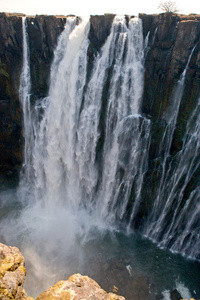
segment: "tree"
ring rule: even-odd
[[[169,0],[169,1],[164,2],[159,4],[158,9],[162,11],[162,12],[169,13],[176,13],[180,10],[177,7],[176,2],[173,2]]]

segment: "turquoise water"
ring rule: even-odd
[[[49,215],[44,215],[44,211],[40,214],[39,209],[33,208],[28,213],[18,199],[17,194],[15,190],[8,190],[0,193],[0,241],[9,245],[18,246],[25,256],[26,261],[27,275],[25,287],[28,294],[35,297],[50,286],[59,280],[64,280],[74,273],[80,272],[83,275],[88,275],[98,282],[101,287],[108,291],[118,290],[118,294],[125,296],[127,300],[170,299],[168,294],[176,288],[184,299],[191,297],[198,300],[200,297],[200,262],[189,260],[178,254],[174,254],[164,249],[160,249],[157,245],[135,233],[127,235],[125,233],[105,230],[100,230],[94,227],[85,234],[85,227],[82,232],[74,230],[75,224],[74,220],[68,218],[68,224],[64,220],[67,216],[59,211],[53,223]],[[44,218],[42,223],[40,223],[41,218]]]
[[[91,270],[88,273],[105,287],[105,289],[110,289],[113,284],[119,288],[119,294],[125,295],[127,299],[155,299],[155,296],[164,295],[161,293],[167,294],[167,291],[172,291],[175,289],[182,291],[182,297],[186,296],[189,291],[190,296],[199,299],[200,295],[200,262],[188,260],[180,255],[171,253],[167,250],[159,249],[156,244],[136,234],[132,234],[128,236],[121,233],[116,233],[112,238],[108,234],[97,241],[91,241],[91,245],[98,250],[98,259],[93,255],[93,259],[98,261],[95,271]],[[127,271],[129,267],[130,273]],[[106,272],[106,279],[104,276]]]

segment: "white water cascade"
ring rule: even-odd
[[[31,86],[29,44],[25,17],[23,21],[23,66],[20,84],[20,97],[24,118],[24,161],[17,196],[17,204],[13,204],[11,216],[1,222],[1,234],[5,239],[5,243],[19,246],[25,256],[28,272],[27,285],[30,292],[36,294],[61,279],[65,278],[75,272],[89,271],[93,274],[100,274],[101,282],[108,283],[104,271],[113,273],[116,279],[116,270],[111,267],[120,266],[124,279],[122,286],[127,286],[127,294],[132,296],[132,282],[140,273],[140,269],[150,277],[152,283],[157,274],[152,269],[152,262],[157,266],[157,255],[160,255],[161,274],[157,280],[158,291],[168,295],[176,285],[182,286],[179,269],[175,259],[176,278],[171,276],[173,255],[165,257],[166,264],[170,266],[169,279],[164,278],[166,267],[163,261],[163,252],[147,239],[134,238],[133,229],[137,229],[143,235],[159,244],[161,248],[165,247],[195,259],[199,259],[199,223],[200,211],[199,200],[200,190],[194,179],[200,165],[199,157],[200,145],[200,102],[198,102],[187,122],[180,151],[172,156],[171,149],[178,119],[188,69],[195,47],[191,52],[184,70],[169,100],[169,110],[163,115],[164,131],[157,150],[156,164],[150,160],[153,122],[142,115],[141,106],[143,94],[145,52],[152,51],[148,41],[149,33],[144,41],[141,19],[115,16],[110,33],[98,54],[94,58],[92,67],[88,63],[88,55],[90,24],[89,18],[67,17],[65,27],[58,40],[51,68],[49,92],[46,98],[31,101]],[[150,177],[156,177],[156,189],[149,196],[148,181],[152,182]],[[198,286],[195,273],[190,286]],[[152,289],[148,299],[155,299],[156,292]],[[151,170],[151,164],[156,168]],[[126,270],[132,270],[131,275]],[[174,286],[173,280],[178,280]],[[142,269],[148,265],[148,269]]]
[[[68,18],[65,28],[59,39],[51,69],[51,76],[49,94],[47,98],[36,101],[35,107],[30,108],[30,80],[28,40],[24,21],[23,25],[24,43],[24,60],[20,92],[22,105],[24,113],[25,161],[19,192],[21,198],[29,205],[39,206],[53,216],[55,210],[62,210],[73,215],[73,222],[79,221],[78,227],[84,229],[84,235],[90,232],[91,228],[115,228],[119,225],[130,229],[137,219],[137,213],[143,202],[142,190],[144,186],[144,177],[148,169],[148,157],[150,142],[151,121],[140,115],[140,107],[143,90],[144,69],[143,65],[145,45],[143,40],[141,19],[135,18],[130,18],[128,26],[125,16],[115,16],[110,34],[95,60],[89,80],[87,78],[87,52],[89,44],[88,36],[90,25],[89,18],[83,19],[77,26],[75,17]],[[153,205],[142,225],[143,234],[153,240],[159,242],[161,247],[165,246],[193,257],[198,257],[197,240],[191,254],[189,250],[191,240],[196,239],[193,235],[185,241],[187,228],[191,228],[190,222],[182,225],[185,229],[176,236],[181,219],[189,202],[184,207],[183,198],[185,189],[198,166],[198,145],[194,156],[190,159],[186,159],[190,147],[194,145],[193,137],[199,138],[198,128],[190,125],[194,116],[188,122],[182,150],[169,162],[171,146],[185,84],[185,77],[195,46],[190,55],[186,66],[174,90],[170,101],[170,105],[164,116],[167,125],[160,143],[159,157],[163,157],[159,181]],[[198,192],[195,188],[190,198],[197,197]],[[198,107],[194,113],[197,119]],[[193,207],[190,215],[194,220],[193,213]],[[184,181],[180,189],[180,183]]]
[[[28,39],[26,19],[27,18],[23,17],[22,20],[23,43],[23,67],[20,80],[20,85],[19,96],[21,103],[23,111],[24,117],[24,136],[25,140],[24,155],[24,163],[26,166],[26,176],[28,177],[28,181],[30,181],[31,172],[30,168],[32,168],[31,153],[32,133],[31,107],[30,102],[31,82],[30,73],[30,69],[29,52]]]
[[[176,154],[174,158],[170,158],[170,150],[175,129],[181,101],[184,91],[186,75],[190,61],[196,46],[196,44],[190,54],[185,68],[172,94],[170,107],[164,116],[167,122],[167,125],[160,144],[160,153],[164,150],[163,160],[161,166],[162,168],[160,181],[157,190],[157,194],[153,204],[153,208],[146,223],[145,235],[153,240],[158,242],[161,247],[168,247],[172,250],[195,258],[199,258],[199,232],[198,228],[192,228],[198,218],[200,207],[198,203],[199,193],[199,187],[194,188],[186,202],[184,199],[184,193],[192,177],[198,169],[200,165],[199,156],[200,147],[199,114],[199,102],[188,121],[183,141],[182,149]]]
[[[86,89],[87,57],[89,21],[84,19],[77,27],[74,19],[69,19],[65,29],[59,40],[51,70],[51,78],[49,96],[36,104],[36,111],[44,110],[42,117],[32,117],[32,124],[34,135],[31,139],[26,140],[32,150],[31,156],[32,174],[31,178],[26,176],[26,170],[30,169],[29,165],[25,166],[25,180],[22,186],[29,184],[33,201],[43,203],[47,209],[54,209],[55,205],[66,205],[75,212],[82,207],[86,211],[95,215],[95,222],[100,226],[115,225],[116,218],[122,219],[126,214],[126,210],[133,183],[135,184],[135,201],[132,218],[137,210],[137,202],[139,201],[143,175],[146,170],[150,122],[139,115],[140,105],[143,89],[143,41],[141,20],[135,18],[130,20],[128,28],[124,16],[117,16],[113,23],[110,35],[94,63],[92,74]],[[101,132],[100,125],[102,101],[106,83],[109,84],[108,99],[105,122],[104,143],[101,161],[97,160],[97,150]],[[112,75],[108,78],[108,72],[112,67]]]
[[[24,117],[25,154],[25,159],[18,194],[24,208],[19,218],[16,226],[17,230],[23,237],[23,251],[31,272],[30,277],[34,278],[35,284],[39,286],[41,275],[44,279],[48,273],[49,282],[45,286],[52,283],[57,275],[58,265],[63,263],[57,258],[49,267],[48,262],[59,247],[59,255],[69,268],[72,261],[71,255],[78,257],[77,263],[81,264],[82,253],[76,243],[90,239],[94,230],[116,229],[118,222],[126,218],[126,211],[130,194],[134,195],[135,201],[131,208],[129,219],[133,219],[137,211],[144,175],[147,168],[150,125],[150,121],[140,116],[140,106],[143,90],[143,41],[141,20],[137,18],[130,19],[128,26],[124,16],[115,16],[110,34],[100,52],[95,59],[93,69],[87,83],[87,52],[89,44],[88,35],[90,27],[89,18],[82,19],[77,26],[75,17],[67,18],[67,22],[58,42],[51,68],[50,84],[48,97],[36,101],[34,105],[30,106],[30,73],[24,73],[29,70],[28,41],[24,22],[24,56],[22,78],[20,91]],[[35,266],[41,270],[39,275],[36,270]],[[28,280],[27,286],[31,285]]]

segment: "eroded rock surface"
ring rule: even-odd
[[[19,300],[35,300],[31,297],[28,297],[25,290],[23,289],[26,274],[25,263],[24,257],[17,247],[10,247],[0,243],[0,300],[8,300],[12,299]],[[39,296],[36,300],[51,300],[55,299],[66,300],[72,300],[70,299],[79,300],[89,299],[96,300],[125,300],[125,298],[117,295],[113,293],[108,293],[101,288],[95,281],[87,276],[83,276],[79,274],[73,274],[68,280],[64,281],[60,281],[53,286],[48,289]]]
[[[93,280],[87,276],[83,276],[79,274],[74,274],[66,281],[60,281],[41,294],[36,300],[48,300],[55,299],[66,300],[70,300],[72,299],[77,300],[81,299],[84,300],[88,299],[97,300],[125,300],[125,298],[121,296],[119,296],[113,293],[107,293]]]
[[[25,265],[25,261],[23,256],[19,249],[15,247],[9,247],[5,245],[0,243],[0,299],[3,300],[8,300],[12,299],[21,300],[30,300],[33,298],[28,297],[23,287],[26,273]]]

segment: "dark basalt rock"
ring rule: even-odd
[[[169,108],[173,89],[176,85],[186,65],[189,55],[196,44],[186,75],[185,87],[171,150],[173,156],[181,149],[184,130],[188,119],[197,102],[200,91],[200,46],[199,42],[200,32],[200,16],[196,15],[187,16],[168,14],[152,15],[140,14],[143,24],[143,32],[144,38],[149,37],[148,47],[145,53],[145,67],[144,90],[141,108],[141,113],[151,119],[152,123],[150,152],[149,157],[149,171],[146,178],[151,177],[151,170],[154,170],[154,179],[159,176],[159,166],[158,147],[161,137],[166,125],[164,114]],[[0,124],[1,128],[0,141],[0,184],[6,178],[17,178],[23,159],[23,149],[22,114],[20,106],[18,93],[22,66],[22,20],[23,14],[14,14],[0,13]],[[59,35],[64,28],[67,16],[43,16],[28,16],[27,21],[30,52],[31,76],[32,84],[31,88],[32,100],[44,97],[48,94],[50,68]],[[88,80],[92,69],[94,59],[104,44],[110,32],[114,15],[108,14],[100,16],[91,16],[89,37],[90,43],[88,49]],[[103,133],[104,113],[102,109],[100,123],[101,138],[98,144],[97,155],[103,144]],[[106,105],[107,91],[109,87],[109,75],[104,91],[102,108]],[[152,193],[151,189],[156,189],[156,180],[151,179],[147,184],[147,190]],[[150,203],[147,207],[148,211]]]
[[[55,16],[37,15],[34,17],[27,17],[28,33],[30,56],[31,81],[32,85],[31,92],[35,98],[45,97],[47,95],[48,91],[50,72],[50,68],[53,58],[53,53],[55,48],[57,44],[57,40],[60,34],[63,30],[66,22],[67,17],[61,16],[57,17]]]
[[[93,48],[93,52],[99,52],[100,49],[105,42],[107,38],[110,33],[111,28],[113,20],[115,16],[116,15],[110,14],[106,15],[98,16],[91,16],[90,19],[90,23],[91,21],[89,36],[90,44],[90,48]]]
[[[182,298],[179,292],[175,289],[175,290],[170,293],[171,299],[172,300],[178,300]]]
[[[22,162],[22,141],[21,120],[22,118],[18,95],[20,76],[22,64],[22,14],[14,14],[0,13],[0,131],[0,184],[4,183],[5,179],[14,179],[18,177],[19,172]]]
[[[19,101],[19,94],[20,76],[22,68],[23,52],[22,21],[23,14],[0,13],[0,126],[1,130],[0,137],[0,185],[9,180],[13,181],[17,180],[23,159],[23,146],[22,113]],[[51,62],[53,57],[53,52],[56,46],[58,37],[63,29],[67,18],[63,16],[36,16],[34,17],[27,17],[29,42],[30,46],[30,58],[32,83],[31,90],[33,99],[45,96],[47,96]]]
[[[171,150],[174,154],[181,149],[183,134],[187,121],[197,102],[200,91],[200,84],[199,86],[200,76],[199,60],[200,46],[198,41],[200,34],[200,16],[191,16],[191,19],[182,16],[170,14],[165,14],[149,16],[142,14],[140,16],[143,21],[144,35],[147,35],[149,29],[149,49],[145,61],[145,68],[144,91],[142,106],[142,112],[147,115],[150,115],[153,122],[153,128],[157,126],[161,128],[163,123],[164,115],[170,106],[172,98],[173,90],[176,86],[181,74],[185,68],[189,57],[193,48],[195,47],[188,69],[186,76],[184,94],[181,102],[177,125]],[[152,132],[152,139],[155,146],[151,147],[153,151],[149,154],[152,159],[155,155],[155,149],[159,140],[160,136],[155,136],[155,129]],[[154,121],[158,125],[154,126]]]

